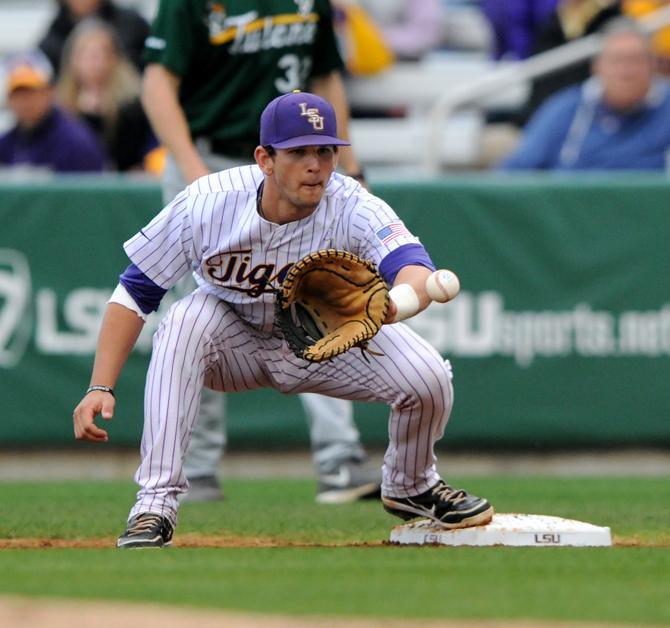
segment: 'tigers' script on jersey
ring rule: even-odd
[[[259,264],[249,268],[252,250],[233,251],[215,254],[204,261],[203,266],[206,274],[213,282],[235,291],[247,293],[250,297],[257,297],[266,292],[273,292],[273,288],[280,284],[292,266],[293,261],[277,271],[275,264]]]

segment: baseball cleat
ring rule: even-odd
[[[493,517],[494,509],[485,499],[468,494],[465,490],[452,488],[441,479],[434,487],[419,495],[405,498],[382,496],[383,507],[386,511],[405,520],[409,520],[419,517],[429,518],[445,528],[451,529],[482,525],[489,523]]]
[[[126,531],[118,538],[116,546],[119,548],[157,548],[166,547],[171,544],[173,533],[173,527],[166,517],[153,513],[141,513],[130,519]]]
[[[362,499],[379,498],[381,494],[381,474],[379,470],[370,468],[357,461],[346,461],[341,463],[333,473],[326,474],[322,473],[319,478],[316,500],[319,503],[334,504],[347,503]]]

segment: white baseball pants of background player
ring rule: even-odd
[[[301,394],[300,398],[307,417],[314,467],[319,475],[336,472],[339,464],[345,460],[364,461],[365,453],[360,441],[360,435],[353,418],[353,404],[347,400],[315,394]],[[225,419],[225,396],[205,388],[202,395],[199,417],[194,429],[184,464],[184,470],[188,478],[219,476],[219,467],[227,441]],[[186,184],[173,158],[168,155],[162,181],[163,203],[170,203]],[[206,140],[200,139],[195,143],[199,153],[212,173],[248,163],[212,153]],[[191,292],[196,283],[188,278],[177,287],[177,295],[182,296]]]
[[[450,366],[432,346],[402,323],[384,326],[370,343],[370,349],[379,355],[366,355],[359,351],[350,351],[328,362],[312,364],[296,357],[281,338],[259,331],[243,320],[223,301],[199,289],[172,305],[154,336],[153,349],[146,379],[141,462],[134,479],[141,486],[129,517],[148,512],[160,514],[176,525],[179,495],[188,489],[182,462],[198,414],[202,387],[231,392],[270,386],[284,393],[319,393],[353,400],[386,402],[390,408],[388,429],[389,439],[382,471],[382,489],[385,496],[408,497],[426,491],[439,481],[433,444],[442,436],[451,410],[453,395]]]

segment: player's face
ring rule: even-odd
[[[277,150],[273,160],[272,176],[276,185],[280,200],[287,202],[300,212],[314,210],[321,200],[329,180],[337,165],[337,152],[333,146],[307,146],[295,148]]]

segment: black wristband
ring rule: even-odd
[[[101,385],[94,385],[90,387],[86,390],[86,394],[90,394],[88,393],[95,391],[100,391],[110,393],[114,398],[114,392],[112,388],[107,386]]]

